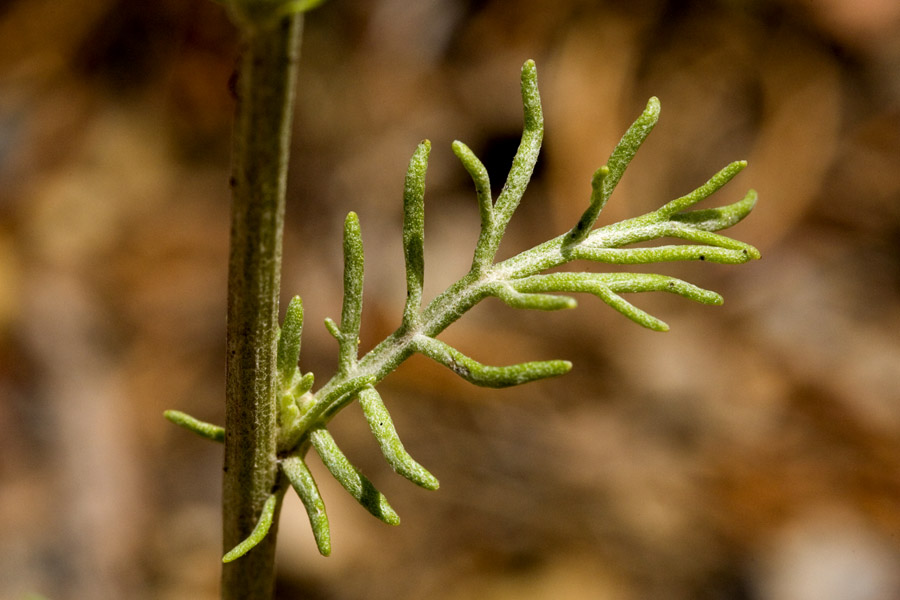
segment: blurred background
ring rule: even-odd
[[[546,120],[545,151],[500,252],[506,257],[571,228],[588,202],[591,176],[652,94],[662,99],[662,117],[601,217],[601,225],[645,212],[694,188],[731,160],[748,159],[751,166],[710,202],[732,203],[753,186],[761,198],[755,213],[728,234],[759,246],[764,259],[742,266],[667,264],[654,269],[721,292],[727,303],[713,308],[658,294],[633,299],[671,324],[666,335],[644,330],[589,296],[574,311],[532,315],[488,300],[441,337],[486,363],[567,357],[576,366],[563,378],[498,392],[472,387],[426,359],[413,358],[379,387],[408,449],[441,480],[439,492],[422,491],[390,472],[356,407],[343,411],[331,428],[343,448],[391,500],[404,522],[392,529],[366,515],[312,458],[333,526],[333,557],[318,557],[300,501],[289,499],[280,525],[278,597],[319,599],[894,600],[900,598],[900,6],[895,0],[640,0],[629,3],[577,0],[333,0],[306,17],[285,232],[283,296],[303,295],[307,316],[301,365],[325,381],[336,367],[336,345],[320,322],[340,311],[342,220],[349,209],[360,213],[367,263],[362,345],[367,350],[399,324],[405,292],[400,232],[405,165],[420,138],[433,140],[426,206],[426,296],[433,296],[467,270],[479,229],[473,185],[449,149],[453,138],[469,143],[501,185],[522,131],[518,71],[528,57],[537,61]],[[222,423],[231,100],[228,88],[238,41],[221,7],[206,0],[7,0],[0,3],[0,599],[217,598],[220,555],[221,449],[164,421],[162,410],[175,408]]]

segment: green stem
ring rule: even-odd
[[[225,468],[223,488],[223,548],[228,551],[251,534],[270,495],[277,490],[276,439],[276,343],[285,189],[299,43],[302,27],[302,15],[283,18],[271,27],[242,27],[242,45],[236,85],[237,107],[234,135],[232,183],[233,190],[231,242],[228,291]],[[223,566],[221,597],[226,600],[247,599],[270,599],[273,593],[277,514],[269,534],[245,556]]]

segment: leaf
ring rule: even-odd
[[[521,76],[521,93],[523,104],[524,124],[522,137],[504,186],[494,206],[493,217],[493,225],[486,240],[483,254],[491,263],[496,254],[508,223],[523,197],[532,175],[539,155],[543,138],[544,124],[535,63],[529,59],[522,67]]]
[[[365,417],[373,434],[377,441],[386,460],[397,473],[414,483],[426,489],[435,490],[440,486],[437,479],[408,454],[397,433],[389,413],[380,396],[374,388],[370,386],[362,390],[359,395],[359,402]]]
[[[403,244],[406,268],[407,300],[403,315],[403,325],[410,329],[417,323],[422,296],[424,277],[424,204],[425,178],[431,145],[427,139],[419,144],[410,161],[404,187],[404,197]]]
[[[571,369],[572,364],[568,361],[558,360],[530,362],[501,367],[484,365],[468,357],[440,340],[422,335],[417,335],[414,341],[414,349],[445,366],[464,379],[476,385],[495,388],[509,387],[564,374]]]
[[[578,305],[572,297],[537,293],[523,293],[516,289],[516,285],[510,282],[498,282],[488,288],[488,294],[497,297],[512,308],[550,311],[574,308]],[[543,291],[559,291],[547,289]]]
[[[185,413],[175,410],[167,410],[163,413],[165,418],[174,423],[207,439],[218,442],[223,443],[225,439],[225,428],[201,421]]]
[[[283,324],[279,334],[277,348],[277,369],[282,391],[285,391],[291,387],[299,359],[301,348],[301,341],[303,322],[303,310],[302,299],[298,296],[294,296],[288,304]]]
[[[362,473],[352,465],[337,445],[330,433],[323,427],[318,427],[310,430],[310,441],[326,467],[344,488],[369,512],[384,522],[391,525],[398,525],[400,521],[399,517],[389,504],[386,499]]]
[[[493,254],[489,247],[494,228],[494,211],[489,176],[486,168],[469,147],[459,141],[454,141],[452,145],[453,152],[460,160],[475,184],[481,222],[481,229],[473,260],[472,268],[473,272],[481,272],[489,266],[493,259]]]
[[[280,466],[305,507],[319,552],[324,556],[330,555],[331,545],[330,528],[325,506],[313,477],[301,456],[293,455],[283,459]]]
[[[361,318],[363,294],[364,264],[364,254],[358,217],[355,212],[350,212],[345,220],[343,247],[344,257],[344,283],[341,325],[340,329],[344,338],[341,350],[341,365],[348,369],[355,363],[357,356]]]
[[[227,563],[231,562],[244,555],[257,545],[263,540],[270,530],[273,520],[277,505],[284,494],[273,494],[269,495],[263,507],[256,525],[250,535],[231,550],[223,556],[222,562]]]

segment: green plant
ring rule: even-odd
[[[463,142],[453,142],[453,151],[473,180],[482,224],[469,273],[423,307],[425,178],[431,146],[427,139],[419,144],[410,160],[404,187],[403,245],[406,265],[407,298],[399,329],[361,357],[358,353],[363,281],[363,248],[358,217],[351,211],[344,223],[344,293],[340,324],[328,318],[325,325],[339,345],[338,371],[315,392],[313,375],[298,370],[304,312],[299,296],[290,301],[281,329],[276,324],[286,142],[285,123],[290,124],[290,99],[300,17],[268,12],[260,22],[250,10],[235,20],[244,30],[245,48],[239,82],[233,187],[235,198],[229,295],[229,392],[226,428],[204,423],[178,411],[166,411],[166,418],[203,436],[226,444],[226,513],[231,510],[238,526],[225,525],[226,563],[248,564],[239,577],[223,574],[224,597],[263,597],[271,591],[271,582],[253,583],[253,591],[235,591],[240,578],[264,577],[270,572],[278,510],[289,486],[297,492],[306,509],[318,549],[324,556],[330,553],[331,543],[324,503],[304,459],[311,447],[338,481],[368,511],[386,523],[399,524],[399,517],[367,478],[347,460],[326,427],[332,416],[357,398],[386,460],[396,472],[426,489],[437,489],[439,481],[406,452],[375,385],[415,352],[427,356],[475,385],[504,388],[566,373],[572,364],[561,359],[504,366],[485,366],[437,338],[442,331],[484,298],[497,297],[512,308],[546,310],[573,308],[576,304],[570,293],[590,293],[640,325],[662,332],[669,326],[621,297],[623,293],[667,291],[707,304],[721,304],[720,295],[672,277],[642,273],[545,272],[578,260],[612,264],[637,264],[689,260],[738,264],[760,257],[755,247],[715,233],[744,219],[757,201],[753,190],[737,203],[713,209],[687,210],[720,189],[747,165],[743,162],[731,163],[694,191],[642,216],[594,229],[599,215],[638,149],[659,119],[660,102],[654,97],[614,149],[608,161],[593,174],[589,206],[572,230],[499,263],[494,260],[506,227],[524,195],[537,160],[543,136],[543,120],[535,64],[527,60],[520,73],[525,128],[504,187],[495,201],[484,165]],[[631,244],[673,237],[690,243],[635,247]],[[229,505],[228,492],[241,498],[241,510]],[[239,468],[244,480],[227,481]],[[275,4],[256,1],[268,10]],[[271,106],[280,108],[274,119]]]

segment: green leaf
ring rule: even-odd
[[[345,222],[343,246],[344,258],[344,283],[341,325],[342,338],[340,342],[340,368],[346,373],[357,361],[363,295],[364,255],[358,216],[353,211],[347,215]]]
[[[609,168],[604,165],[595,172],[592,178],[592,192],[589,206],[576,225],[570,232],[570,236],[569,243],[576,244],[584,240],[590,232],[609,198],[609,195],[604,188],[603,183],[609,175]]]
[[[283,493],[269,495],[264,505],[256,525],[248,537],[223,556],[222,562],[227,563],[231,562],[244,555],[265,538],[271,527],[278,502],[283,497]]]
[[[409,455],[399,438],[389,413],[380,396],[373,387],[369,386],[362,390],[359,395],[359,402],[365,417],[373,434],[377,441],[386,460],[397,473],[414,483],[426,489],[435,490],[440,486],[437,479]]]
[[[295,399],[299,398],[311,390],[314,384],[314,374],[310,372],[300,377],[295,378],[295,383],[289,392]]]
[[[688,194],[670,202],[651,214],[661,220],[670,218],[674,215],[707,198],[723,187],[729,182],[747,166],[747,161],[735,161],[723,168],[704,184]]]
[[[403,325],[408,328],[413,327],[417,322],[421,304],[424,278],[424,205],[425,179],[431,146],[430,141],[424,140],[419,144],[410,161],[404,187],[404,197],[403,244],[406,268],[407,298],[403,316]]]
[[[445,366],[470,383],[484,387],[500,388],[518,385],[550,377],[559,376],[571,370],[572,364],[568,361],[558,360],[530,362],[501,367],[484,365],[466,356],[442,341],[422,335],[417,335],[413,342],[415,350]]]
[[[343,335],[339,326],[331,318],[327,317],[324,320],[325,327],[329,334],[333,336],[339,343],[342,341]]]
[[[612,227],[599,230],[600,235],[591,237],[588,241],[568,251],[573,258],[585,258],[579,255],[580,250],[619,248],[636,243],[670,237],[682,239],[720,248],[734,250],[746,250],[752,258],[758,258],[758,251],[750,245],[725,236],[677,221],[667,221],[657,222],[652,219],[635,219],[631,227],[626,228]]]
[[[489,176],[485,166],[465,144],[459,141],[454,141],[452,145],[453,152],[459,159],[475,183],[481,222],[481,229],[473,260],[472,271],[479,272],[490,266],[494,255],[490,253],[489,246],[494,224],[493,200],[491,192]]]
[[[291,387],[298,364],[301,348],[301,341],[303,322],[303,310],[302,301],[299,296],[294,296],[289,303],[286,312],[284,321],[278,338],[277,351],[277,368],[281,389],[285,392]]]
[[[297,455],[292,455],[282,460],[281,467],[305,507],[319,552],[324,556],[330,555],[331,545],[330,528],[325,506],[315,481],[307,466],[301,457]]]
[[[521,91],[524,115],[524,125],[522,137],[506,181],[494,206],[494,223],[482,254],[492,262],[510,219],[521,201],[529,183],[540,152],[543,136],[543,116],[538,85],[536,66],[533,60],[529,60],[522,66],[521,79]]]
[[[165,418],[174,423],[207,439],[222,443],[225,439],[225,428],[201,421],[185,413],[175,410],[167,410],[163,413]]]
[[[741,264],[759,257],[759,253],[751,247],[743,249],[731,249],[701,245],[671,245],[643,248],[608,248],[588,247],[581,245],[573,250],[574,257],[582,259],[611,264],[646,264],[662,262],[685,261],[693,260],[706,261],[723,264]]]
[[[708,231],[717,231],[731,227],[748,216],[757,203],[757,191],[749,190],[743,199],[733,204],[717,208],[705,209],[677,213],[670,217],[671,221],[679,222]]]
[[[365,508],[374,516],[386,523],[392,525],[398,525],[400,521],[399,517],[389,504],[386,499],[361,472],[352,465],[337,445],[330,433],[323,427],[317,427],[310,431],[310,440],[314,448],[327,468],[339,483]]]
[[[280,396],[279,403],[279,407],[277,421],[279,426],[282,430],[291,429],[299,418],[300,412],[296,399],[291,393],[285,393]]]
[[[672,277],[651,274],[623,273],[596,274],[591,273],[556,273],[552,274],[532,276],[514,283],[518,288],[526,292],[545,291],[583,292],[595,295],[613,308],[641,325],[657,331],[665,331],[669,329],[667,324],[631,304],[617,294],[656,291],[664,291],[677,294],[705,304],[722,304],[722,298],[717,294]]]
[[[537,293],[523,293],[515,288],[517,284],[506,282],[497,282],[487,288],[489,295],[497,297],[512,308],[523,309],[529,309],[549,311],[574,308],[578,305],[572,297]],[[560,291],[547,289],[542,291]]]
[[[594,174],[592,180],[592,193],[589,207],[569,234],[568,244],[578,244],[586,238],[633,158],[658,121],[661,108],[659,101],[656,97],[651,97],[642,113],[628,129],[614,149],[606,165],[600,167]]]
[[[631,161],[658,121],[661,109],[660,101],[655,97],[651,97],[642,113],[629,128],[618,143],[611,154],[606,166],[609,170],[609,174],[603,180],[603,196],[608,199],[616,187]]]

